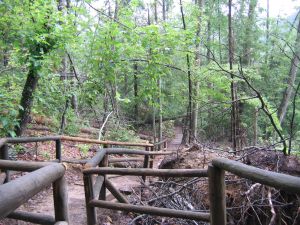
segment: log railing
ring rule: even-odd
[[[97,224],[96,208],[98,207],[124,211],[129,212],[141,213],[169,217],[180,218],[204,221],[209,221],[210,215],[209,213],[187,211],[185,210],[178,210],[147,206],[138,206],[130,204],[126,198],[112,183],[106,176],[110,174],[119,175],[142,176],[144,181],[147,176],[170,177],[207,177],[208,175],[207,170],[197,169],[150,169],[145,165],[149,162],[145,159],[144,163],[144,168],[113,168],[107,167],[108,163],[107,156],[109,154],[119,154],[125,152],[128,154],[128,150],[124,151],[120,150],[107,149],[105,154],[99,154],[86,164],[85,168],[83,171],[86,203],[87,221],[87,225],[93,225]],[[105,201],[106,199],[105,191],[106,187],[110,191],[115,198],[120,202],[118,203],[114,203]],[[143,154],[148,157],[156,153],[161,154],[158,152],[152,152],[142,151],[136,152],[132,150],[133,154]],[[96,179],[94,179],[93,175],[97,175]],[[95,167],[98,162],[99,167]]]
[[[0,169],[8,169],[16,171],[22,171],[31,172],[27,174],[0,186],[0,218],[6,218],[4,217],[40,224],[68,224],[68,208],[67,195],[66,182],[64,178],[65,168],[62,164],[58,163],[31,162],[19,161],[0,160]],[[53,185],[54,207],[55,217],[38,213],[27,212],[15,210],[21,205],[28,201],[32,197],[51,184]]]
[[[24,143],[39,142],[54,141],[55,143],[56,154],[55,155],[56,161],[61,162],[62,160],[62,142],[67,141],[83,143],[96,144],[102,145],[106,147],[115,146],[122,146],[141,147],[148,151],[154,151],[155,146],[162,146],[166,147],[166,140],[155,144],[147,143],[122,142],[114,141],[101,141],[93,139],[84,138],[67,136],[47,136],[43,137],[28,137],[8,138],[4,138],[0,139],[0,159],[9,160],[8,148],[8,144],[17,144]],[[4,170],[6,175],[5,182],[8,182],[10,179],[9,170]],[[150,167],[154,166],[153,165],[153,158],[151,154],[150,161]],[[65,159],[71,163],[72,160]],[[76,160],[81,164],[81,161]],[[76,161],[73,160],[76,164]]]
[[[6,179],[9,180],[9,170],[34,171],[26,175],[11,182],[0,186],[0,215],[15,218],[22,218],[27,221],[39,221],[43,224],[62,224],[67,220],[65,215],[67,215],[66,208],[68,206],[56,206],[55,215],[55,219],[31,213],[15,211],[15,206],[23,203],[27,198],[16,197],[22,191],[14,191],[17,186],[25,187],[19,183],[37,180],[38,187],[32,187],[29,183],[26,189],[30,194],[24,196],[29,196],[38,191],[47,184],[55,183],[55,193],[64,193],[64,182],[61,175],[57,176],[61,170],[62,164],[44,163],[12,162],[8,161],[8,144],[49,141],[55,141],[56,145],[56,161],[61,161],[61,147],[62,141],[67,141],[100,144],[106,147],[99,150],[93,158],[88,160],[83,171],[86,203],[87,211],[88,225],[96,224],[96,213],[95,208],[98,207],[164,216],[175,217],[198,220],[209,221],[211,225],[226,225],[225,170],[243,178],[249,179],[256,182],[290,192],[300,194],[300,178],[288,175],[267,171],[250,166],[231,160],[220,158],[212,160],[211,164],[207,170],[190,169],[182,170],[163,170],[149,169],[149,163],[151,169],[151,157],[155,155],[164,154],[169,154],[172,152],[160,151],[154,151],[157,145],[164,145],[165,141],[154,144],[106,141],[100,141],[96,140],[64,136],[51,136],[49,137],[36,137],[0,139],[0,159],[0,169],[6,172]],[[158,208],[147,206],[136,206],[129,204],[128,200],[122,195],[106,177],[109,174],[142,176],[143,180],[146,181],[146,176],[189,177],[204,177],[208,176],[209,187],[210,213],[189,212],[177,210]],[[133,160],[132,158],[108,158],[113,154],[125,154],[144,155],[142,169],[108,168],[109,163],[118,161],[126,161]],[[120,203],[105,202],[107,188]],[[146,150],[136,150],[124,148],[124,146],[130,146],[142,147]],[[7,199],[8,195],[3,193],[8,192],[17,200]],[[114,146],[123,146],[122,148],[114,148]],[[48,174],[50,178],[43,178]],[[141,160],[139,157],[134,160]],[[11,204],[7,205],[7,202],[11,202]],[[97,175],[94,179],[93,175]]]
[[[225,171],[227,171],[244,178],[293,193],[300,194],[300,178],[288,175],[268,171],[249,166],[242,163],[227,159],[222,158],[214,159],[211,165],[209,165],[208,170],[192,169],[164,169],[134,168],[111,168],[107,167],[107,154],[112,151],[108,149],[108,151],[96,160],[94,158],[94,164],[87,164],[86,168],[83,170],[85,191],[88,225],[93,225],[97,223],[96,211],[96,207],[139,213],[162,216],[197,220],[202,221],[209,221],[211,225],[226,225],[226,207],[225,184]],[[120,175],[141,176],[145,179],[146,176],[168,177],[208,177],[209,189],[210,213],[204,213],[161,208],[146,206],[138,206],[129,204],[128,200],[114,186],[106,177],[108,174]],[[105,201],[105,187],[108,188],[113,195],[120,203],[114,203]],[[93,180],[93,175],[97,175],[96,181]],[[95,167],[98,162],[99,167]]]
[[[111,159],[108,162],[108,154],[133,154],[144,155],[143,164],[144,168],[148,168],[149,164],[153,163],[148,159],[152,156],[162,154],[170,154],[170,152],[154,151],[154,147],[163,145],[166,148],[166,140],[156,144],[146,143],[116,142],[118,141],[101,141],[92,139],[64,136],[47,136],[43,137],[30,137],[8,138],[0,139],[0,170],[5,172],[5,184],[0,186],[0,200],[2,207],[12,203],[12,207],[7,207],[5,212],[0,208],[0,218],[7,217],[42,224],[67,224],[67,211],[65,182],[60,170],[61,164],[53,164],[53,162],[39,162],[9,161],[8,144],[12,144],[53,141],[55,142],[55,162],[62,162],[62,142],[66,141],[86,143],[103,145],[105,148],[100,150],[92,159],[87,161],[86,167],[106,166],[111,162],[129,161],[133,158]],[[27,212],[15,211],[15,207],[20,205],[51,183],[53,182],[55,214],[55,218],[50,216]],[[124,202],[125,198],[118,196],[118,191],[114,193],[114,186],[103,176],[99,176],[96,180],[95,191],[103,198],[105,198],[105,188],[98,188],[102,186],[107,188],[120,200]],[[10,182],[10,170],[15,171],[22,171],[31,172],[29,174]],[[9,199],[5,198],[6,194],[13,186],[21,187],[26,186],[25,190],[19,190],[15,188],[16,192],[8,194],[14,198]],[[135,150],[123,148],[107,148],[113,146],[132,146],[145,148],[145,150]],[[30,179],[34,185],[26,185]],[[23,196],[23,198],[18,198],[18,194]],[[136,161],[141,160],[141,158],[135,158]],[[144,181],[147,178],[143,176]]]
[[[211,225],[226,225],[226,207],[225,184],[225,171],[227,171],[241,177],[266,185],[282,190],[297,194],[300,194],[300,178],[298,177],[288,175],[264,170],[235,161],[223,158],[212,159],[212,165],[210,165],[208,169],[209,181],[210,214],[211,216],[210,221]]]

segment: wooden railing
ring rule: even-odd
[[[219,158],[212,160],[212,165],[210,165],[208,169],[209,183],[210,212],[211,217],[210,220],[211,225],[226,225],[226,207],[225,184],[225,171],[227,171],[244,178],[266,185],[282,190],[297,194],[300,194],[300,178],[298,177],[288,175],[264,170],[235,161],[223,158]]]
[[[67,221],[67,217],[66,206],[55,206],[55,220],[31,213],[19,212],[13,212],[16,206],[25,201],[33,193],[26,195],[26,199],[18,197],[19,191],[14,191],[15,187],[32,179],[37,180],[38,184],[34,187],[28,185],[27,191],[34,190],[34,194],[47,184],[53,183],[62,183],[62,175],[56,175],[61,173],[62,164],[45,163],[11,162],[7,161],[8,157],[8,143],[22,143],[31,142],[56,141],[56,161],[62,161],[61,152],[61,141],[67,141],[100,144],[106,147],[99,150],[93,158],[88,160],[83,171],[85,193],[87,213],[88,225],[97,223],[95,207],[99,207],[141,213],[170,217],[175,217],[205,221],[209,221],[211,225],[226,225],[225,170],[244,178],[266,185],[290,192],[300,194],[300,178],[292,176],[268,171],[245,165],[246,164],[223,158],[213,159],[207,170],[193,169],[179,169],[173,170],[159,169],[149,169],[152,156],[162,154],[170,154],[170,152],[160,151],[154,151],[155,146],[165,144],[165,141],[156,144],[104,141],[64,136],[54,136],[50,137],[39,137],[17,138],[0,139],[0,159],[0,169],[6,171],[7,175],[7,180],[9,180],[9,170],[14,170],[35,171],[16,180],[0,186],[0,215],[10,217],[27,219],[27,221],[40,221],[46,224],[52,224],[56,221],[61,220]],[[170,177],[208,177],[209,189],[210,213],[206,213],[159,208],[147,206],[138,206],[129,204],[128,200],[118,191],[107,177],[108,174],[141,176],[145,182],[147,176]],[[113,159],[108,156],[113,154],[127,154],[144,155],[143,162],[143,168],[126,169],[124,168],[108,168],[110,162],[134,160],[129,158]],[[113,203],[105,201],[106,197],[106,190],[107,188],[120,203]],[[133,146],[142,147],[146,150],[136,150],[124,148],[114,148],[114,146]],[[58,188],[60,195],[65,195],[64,184],[60,184]],[[8,199],[3,193],[11,191],[13,199]],[[46,173],[46,169],[51,174],[51,179],[43,179]],[[64,215],[58,216],[62,210]],[[135,159],[140,161],[140,157]],[[97,175],[95,179],[92,175]]]
[[[144,162],[144,167],[148,168],[149,164],[149,156],[161,154],[170,154],[167,152],[155,152],[154,147],[163,145],[166,146],[165,141],[156,144],[146,143],[119,142],[115,141],[101,141],[92,139],[64,136],[46,136],[44,137],[30,137],[8,138],[0,139],[0,170],[5,173],[5,177],[4,184],[0,186],[0,218],[6,217],[42,224],[53,224],[60,225],[67,224],[68,218],[66,186],[63,176],[64,172],[64,167],[58,163],[54,164],[53,162],[62,162],[62,142],[66,141],[86,143],[103,145],[106,148],[99,151],[94,158],[89,161],[85,167],[98,165],[95,159],[104,157],[105,153],[114,154],[119,154],[120,152],[128,154],[138,153],[145,156],[143,160]],[[48,141],[55,141],[55,159],[50,162],[38,162],[10,161],[8,144],[15,144],[37,142],[45,142]],[[13,211],[18,207],[44,188],[53,182],[55,214],[55,218],[49,216],[36,213],[32,213],[17,211]],[[15,171],[26,171],[31,173],[10,182],[10,170]],[[146,150],[135,150],[122,148],[115,149],[110,146],[132,146],[144,148]],[[111,162],[132,160],[132,158],[123,158],[121,159],[111,159]],[[22,187],[22,190],[16,187]],[[99,178],[98,183],[101,181]],[[16,190],[11,192],[10,190]],[[108,188],[109,184],[106,185]],[[5,197],[10,196],[10,198]]]
[[[146,176],[171,177],[208,177],[207,170],[195,169],[152,169],[148,168],[149,156],[161,154],[166,154],[166,152],[157,152],[141,151],[126,149],[111,148],[99,151],[85,166],[83,171],[86,203],[87,221],[87,225],[93,225],[97,224],[96,206],[97,207],[105,208],[130,212],[141,213],[155,215],[169,217],[208,221],[210,217],[209,213],[196,212],[192,212],[184,210],[178,210],[155,207],[147,206],[138,206],[130,204],[126,198],[113,184],[107,177],[108,174],[121,175],[141,176],[144,181],[146,180]],[[111,154],[136,154],[145,155],[143,168],[112,168],[108,167],[109,158],[107,157]],[[106,189],[108,189],[111,193],[119,202],[119,203],[106,202]],[[97,174],[96,178],[92,177]]]
[[[141,147],[148,151],[154,151],[157,146],[161,147],[162,146],[166,147],[166,139],[161,142],[153,144],[149,143],[139,143],[129,142],[107,141],[99,141],[99,140],[83,138],[67,136],[46,136],[44,137],[28,137],[8,138],[4,138],[0,139],[0,159],[9,160],[8,148],[8,144],[18,144],[23,143],[40,142],[53,141],[56,143],[55,146],[56,152],[54,161],[62,162],[62,142],[67,141],[85,143],[102,145],[106,147],[115,146],[130,146]],[[6,175],[5,182],[8,182],[10,179],[9,170],[4,170]],[[150,167],[153,167],[153,158],[151,155],[150,159]],[[71,160],[65,159],[67,162]]]
[[[245,165],[245,164],[231,160],[222,158],[214,159],[211,165],[209,165],[208,170],[192,169],[170,169],[124,168],[111,168],[107,167],[107,154],[111,152],[103,152],[101,155],[99,154],[86,164],[86,169],[83,170],[87,213],[88,225],[92,225],[97,224],[97,220],[95,208],[97,207],[138,213],[149,214],[159,216],[171,217],[189,219],[203,221],[209,221],[211,225],[226,225],[226,207],[225,184],[225,171],[227,171],[247,179],[293,193],[300,194],[300,178],[288,175],[268,171]],[[109,174],[137,176],[143,176],[144,181],[146,176],[169,177],[208,177],[209,189],[210,213],[205,213],[189,211],[185,211],[147,206],[138,206],[129,204],[128,200],[122,195],[106,177]],[[119,202],[115,203],[105,201],[105,186]],[[94,182],[93,177],[96,173],[97,177]]]
[[[58,163],[31,162],[19,161],[0,160],[0,169],[7,169],[17,171],[24,171],[29,173],[14,180],[0,186],[0,218],[6,218],[4,217],[40,224],[68,224],[68,208],[67,195],[66,182],[64,178],[65,168],[62,164]],[[53,185],[54,207],[55,217],[38,213],[27,212],[15,210],[21,205],[28,201],[32,197],[51,184]]]

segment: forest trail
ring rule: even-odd
[[[183,135],[182,131],[182,127],[176,126],[175,129],[175,136],[168,144],[168,150],[170,151],[174,150],[178,150],[178,149],[181,145],[181,143]]]
[[[81,225],[86,224],[86,218],[85,199],[84,188],[81,170],[83,166],[77,165],[67,165],[66,177],[68,184],[69,212],[69,219],[71,225]],[[54,216],[53,198],[52,191],[52,187],[41,192],[28,201],[29,202],[20,207],[20,210],[28,211],[32,212],[41,213]],[[140,177],[128,176],[112,176],[110,179],[117,189],[128,190],[132,190],[133,187],[138,187],[140,184]],[[117,224],[115,220],[120,220],[121,216],[115,211],[108,210],[104,209],[97,209],[98,215],[99,224]],[[177,151],[181,145],[182,133],[182,127],[175,127],[175,134],[174,138],[169,141],[167,151]],[[12,220],[8,220],[0,221],[0,225],[30,225],[31,223],[20,221]],[[153,164],[153,168],[158,168],[164,156],[156,156]],[[113,197],[107,190],[107,201],[114,201]],[[118,225],[119,224],[126,221],[118,221]],[[115,223],[109,223],[112,219]],[[125,218],[121,219],[124,220]]]

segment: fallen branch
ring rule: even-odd
[[[271,210],[270,210],[272,214],[272,215],[269,225],[275,225],[276,214],[275,211],[272,201],[271,189],[269,187],[268,192],[268,200]]]
[[[102,132],[110,116],[113,112],[112,110],[107,116],[99,131],[98,141],[99,140],[100,141],[101,140]]]

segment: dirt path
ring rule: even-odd
[[[181,147],[182,136],[183,138],[182,128],[180,127],[175,127],[175,135],[174,139],[171,140],[168,144],[168,150],[179,150],[177,149]]]
[[[68,184],[69,212],[70,225],[82,225],[86,224],[86,215],[84,193],[84,189],[81,170],[81,166],[69,166],[66,172],[65,176],[67,180]],[[49,215],[54,215],[52,188],[50,187],[45,190],[32,198],[29,202],[19,208],[22,210],[32,212],[41,213]],[[118,224],[119,225],[126,221],[119,221],[121,216],[117,212],[109,210],[98,209],[98,214],[99,224],[108,224],[106,225]],[[136,187],[140,185],[140,178],[135,177],[131,176],[123,176],[109,179],[113,182],[118,189],[124,189],[129,190],[133,187]],[[168,143],[168,150],[175,151],[179,148],[181,144],[182,134],[182,129],[179,127],[175,127],[175,138]],[[0,225],[28,225],[32,223],[26,223],[26,222],[11,220],[0,220]],[[163,156],[157,156],[154,161],[154,168],[158,168]],[[108,200],[114,199],[108,191],[107,196]]]

